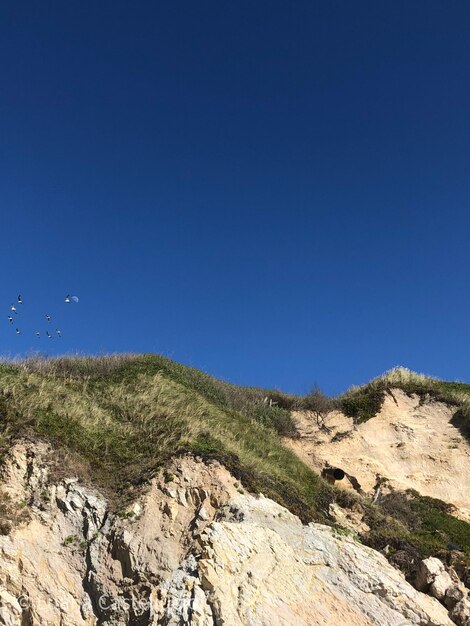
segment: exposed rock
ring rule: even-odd
[[[338,411],[332,411],[325,419],[326,429],[319,426],[313,414],[307,411],[294,412],[294,417],[300,438],[284,440],[305,462],[320,473],[326,462],[343,469],[347,474],[355,476],[364,490],[372,496],[376,493],[376,475],[387,477],[393,490],[413,489],[424,495],[436,498],[455,506],[453,513],[465,520],[470,520],[470,481],[455,481],[455,476],[469,475],[470,471],[470,445],[453,422],[456,407],[430,399],[423,401],[416,395],[408,395],[400,389],[393,389],[391,394],[386,394],[381,409],[374,418],[356,425],[353,419]],[[338,481],[338,488],[352,489],[347,481]],[[380,494],[381,498],[385,489],[382,485]]]
[[[154,608],[153,624],[163,623],[169,626],[177,626],[182,623],[197,626],[212,626],[214,622],[211,609],[206,596],[201,586],[201,582],[197,575],[197,561],[191,554],[162,589],[161,595],[166,601],[160,605]]]
[[[0,626],[15,626],[21,622],[22,608],[18,599],[14,596],[4,589],[0,588]]]
[[[297,518],[271,500],[237,495],[232,500],[219,519],[207,527],[203,537],[202,556],[198,565],[203,587],[206,591],[217,623],[235,626],[245,624],[293,624],[301,626],[309,624],[336,625],[340,624],[377,625],[420,624],[424,625],[451,624],[446,611],[437,601],[419,593],[408,584],[402,575],[390,565],[382,555],[357,543],[350,538],[338,534],[331,528],[316,524],[304,527]]]
[[[217,510],[235,493],[234,480],[222,466],[215,464],[209,466],[189,458],[175,462],[185,477],[185,486],[175,489],[173,484],[166,485],[162,478],[155,479],[146,493],[121,516],[111,515],[103,497],[72,478],[53,484],[48,484],[47,459],[50,449],[45,445],[19,444],[11,452],[1,476],[1,486],[14,500],[29,502],[32,519],[0,538],[0,614],[5,624],[30,624],[35,625],[87,626],[94,624],[118,626],[128,624],[129,620],[149,620],[155,612],[151,601],[162,597],[170,579],[176,574],[197,537],[212,520]],[[200,586],[193,584],[192,597],[186,601],[194,621],[198,615],[202,625],[207,616]],[[20,597],[25,607],[17,608]],[[168,594],[169,600],[177,595]]]
[[[445,571],[438,574],[434,580],[430,587],[430,593],[436,598],[441,601],[443,601],[448,591],[453,586],[453,582],[450,576],[447,571]]]
[[[147,492],[121,515],[112,515],[103,496],[71,478],[50,485],[47,469],[48,447],[21,443],[12,452],[2,474],[3,488],[20,500],[30,502],[31,519],[12,529],[9,535],[0,537],[0,626],[146,626],[186,624],[190,626],[278,626],[336,626],[340,625],[369,626],[451,626],[446,609],[438,601],[415,590],[379,553],[330,528],[315,523],[304,527],[297,517],[267,498],[239,494],[228,471],[217,463],[207,465],[192,458],[175,459],[165,482],[163,475],[153,480]],[[445,569],[432,563],[425,577],[426,585],[432,586]],[[455,597],[454,613],[463,620],[467,610],[466,601]]]
[[[470,601],[467,599],[463,599],[458,603],[450,613],[450,615],[454,622],[459,626],[470,626]]]
[[[424,592],[428,592],[432,584],[439,575],[445,572],[445,566],[439,559],[432,557],[421,561],[419,565],[415,583],[415,587],[420,591]]]
[[[449,614],[456,624],[462,624],[470,626],[470,620],[468,620],[469,610],[468,591],[460,580],[454,568],[450,567],[448,571],[440,560],[436,558],[429,558],[422,561],[419,565],[416,581],[416,588],[429,593],[441,602],[450,610]]]
[[[466,597],[466,591],[460,585],[454,584],[448,589],[447,589],[444,601],[445,606],[450,610],[454,608],[458,603]]]

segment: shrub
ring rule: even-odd
[[[357,392],[347,394],[340,399],[340,405],[343,412],[357,423],[361,423],[370,419],[376,415],[380,410],[382,406],[384,397],[384,390],[382,389],[370,386],[359,390]]]

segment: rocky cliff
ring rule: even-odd
[[[219,462],[206,463],[192,456],[175,458],[133,502],[115,514],[104,496],[73,476],[57,478],[51,470],[52,449],[48,444],[22,441],[9,451],[1,473],[2,531],[0,538],[0,624],[7,626],[76,626],[95,625],[132,626],[192,624],[200,626],[275,625],[436,626],[452,625],[446,608],[435,599],[414,589],[381,554],[360,544],[351,533],[314,523],[303,525],[296,516],[266,497],[249,495]]]

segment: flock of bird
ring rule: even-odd
[[[10,309],[11,312],[8,316],[8,322],[14,327],[14,316],[16,316],[20,313],[23,306],[23,299],[21,294],[19,294],[16,303],[12,303]],[[59,338],[63,337],[60,329],[56,328],[55,333],[51,333],[48,329],[45,333],[45,335],[48,339]],[[75,303],[79,303],[79,298],[74,295],[67,294],[64,300],[65,304]],[[51,324],[52,320],[52,316],[48,313],[46,313],[45,318],[48,324]],[[16,326],[15,330],[17,335],[21,335],[22,331],[20,327]],[[41,338],[41,332],[37,329],[34,334],[37,338]]]

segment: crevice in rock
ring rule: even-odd
[[[94,584],[94,568],[92,562],[91,551],[91,547],[90,543],[87,547],[85,554],[86,571],[82,581],[82,586],[84,591],[87,595],[89,597],[93,613],[97,619],[97,626],[103,626],[102,616],[103,609],[99,604],[99,598],[98,591]]]
[[[93,613],[97,619],[97,626],[103,626],[103,620],[106,616],[106,611],[103,612],[103,608],[99,602],[101,594],[95,583],[95,569],[93,563],[91,552],[95,547],[97,536],[89,541],[85,553],[85,574],[82,580],[82,588],[90,600]],[[107,524],[109,517],[109,513],[107,510],[104,514],[102,523],[97,532],[98,538]]]

